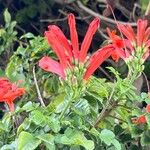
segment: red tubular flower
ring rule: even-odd
[[[55,73],[64,79],[65,78],[65,74],[62,66],[61,65],[61,64],[47,56],[44,56],[39,62],[39,66],[46,71],[52,72]]]
[[[60,62],[58,62],[46,56],[43,57],[39,62],[39,66],[43,69],[50,72],[55,73],[60,76],[61,76],[64,80],[67,75],[67,69],[72,70],[73,70],[76,64],[72,62],[77,62],[83,65],[77,65],[83,67],[79,69],[81,70],[85,70],[82,75],[83,79],[87,80],[100,64],[111,55],[114,50],[115,49],[111,46],[106,47],[98,50],[88,61],[87,58],[87,52],[90,46],[93,37],[97,29],[99,28],[100,20],[99,18],[95,18],[90,24],[80,48],[79,49],[78,36],[76,29],[76,25],[75,18],[73,14],[69,14],[68,17],[68,21],[70,32],[71,42],[68,42],[67,38],[65,36],[62,32],[58,27],[54,25],[50,25],[48,28],[49,30],[45,32],[45,36],[48,42],[56,54]],[[88,66],[84,65],[86,64],[90,64]],[[82,76],[78,77],[81,78],[81,77]]]
[[[72,51],[74,55],[75,58],[78,58],[79,56],[79,50],[78,35],[76,29],[76,25],[75,18],[73,14],[70,14],[68,17],[68,22],[70,31],[70,35],[72,46]]]
[[[143,45],[141,44],[145,44],[143,42],[145,35],[146,28],[148,23],[147,20],[143,20],[139,19],[137,22],[137,46],[141,47]]]
[[[146,112],[149,113],[150,113],[150,105],[149,103],[146,107]]]
[[[113,46],[115,50],[112,54],[111,56],[113,59],[114,60],[117,62],[119,59],[120,58],[124,59],[125,60],[129,55],[129,53],[125,50],[124,49],[125,43],[128,42],[122,39],[118,36],[116,35],[116,31],[113,30],[112,33],[109,28],[107,28],[107,32],[111,40],[112,44],[108,44]]]
[[[18,97],[23,95],[25,93],[25,89],[23,88],[18,88],[17,85],[13,84],[14,83],[9,82],[9,80],[4,78],[0,78],[0,102],[4,102],[7,103],[9,107],[11,112],[15,111],[14,110],[14,105],[13,101]]]
[[[132,123],[137,124],[145,124],[147,121],[145,115],[141,115],[140,117],[134,118],[131,119]]]
[[[68,61],[69,56],[68,53],[69,55],[68,49],[67,49],[63,46],[65,45],[60,43],[63,41],[58,41],[61,39],[57,38],[60,36],[58,34],[57,36],[55,30],[53,31],[54,28],[52,27],[52,28],[48,30],[50,31],[45,32],[45,35],[48,41],[48,42],[51,46],[55,52],[59,59],[61,64],[64,69],[67,68],[69,62]],[[61,37],[61,34],[60,35]]]
[[[118,23],[118,28],[121,33],[126,37],[124,38],[118,37],[114,32],[110,32],[108,29],[108,34],[116,51],[122,59],[126,60],[127,58],[136,53],[142,53],[137,50],[141,49],[139,50],[142,51],[143,56],[141,57],[145,60],[149,55],[150,51],[150,43],[149,39],[150,35],[150,27],[147,27],[148,23],[147,24],[147,20],[143,20],[139,19],[137,22],[137,32],[136,34],[130,24],[125,25],[119,24]]]
[[[139,117],[137,121],[139,124],[145,124],[147,122],[146,119],[145,115],[143,115]]]
[[[81,46],[80,57],[81,58],[79,58],[81,62],[84,62],[87,54],[87,52],[90,46],[93,36],[99,27],[100,22],[99,18],[95,18],[91,23],[92,24],[90,24],[84,39]]]
[[[132,25],[127,24],[127,25],[118,24],[118,29],[119,27],[120,33],[121,31],[128,40],[129,38],[129,40],[132,44],[136,39],[134,31],[131,26]]]
[[[101,63],[102,65],[102,62],[108,58],[112,53],[114,49],[112,46],[107,46],[105,47],[100,49],[92,55],[90,59],[89,64],[85,73],[84,78],[85,80],[89,79],[89,78],[94,71],[98,68]]]

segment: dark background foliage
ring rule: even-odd
[[[149,10],[147,10],[148,0],[89,0],[79,0],[81,1],[73,0],[16,0],[0,0],[0,13],[1,27],[4,27],[3,13],[6,8],[8,8],[8,10],[11,14],[12,20],[15,20],[17,23],[16,28],[17,34],[17,38],[26,33],[30,32],[35,35],[39,35],[43,36],[44,32],[49,24],[56,24],[61,27],[61,28],[69,39],[69,34],[67,22],[67,14],[71,12],[75,14],[77,22],[77,28],[79,36],[79,40],[81,43],[84,36],[89,23],[93,18],[95,14],[100,16],[101,20],[101,26],[97,33],[94,37],[90,50],[92,52],[98,49],[101,44],[106,44],[102,42],[107,39],[106,27],[111,27],[109,28],[115,29],[116,25],[115,17],[119,21],[135,23],[139,18],[143,18],[150,19]],[[100,66],[100,71],[97,71],[96,74],[106,76],[109,80],[113,80],[113,77],[107,73],[107,71],[103,69],[103,66],[111,65],[116,68],[120,68],[119,70],[123,74],[127,71],[121,61],[115,65],[112,60],[108,60],[101,68]],[[14,41],[9,52],[5,52],[2,55],[4,59],[3,59],[1,64],[1,68],[5,68],[8,59],[11,55],[16,49],[18,45],[18,42]],[[146,66],[145,73],[147,74],[148,80],[150,75],[149,68],[149,62],[146,62]],[[107,6],[111,6],[112,10]],[[115,18],[114,17],[112,11],[114,12]],[[93,12],[95,13],[93,16]],[[108,19],[112,19],[111,21]]]

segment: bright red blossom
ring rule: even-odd
[[[132,123],[139,124],[145,124],[147,121],[145,115],[142,115],[136,118],[132,118],[131,121],[132,119]],[[146,113],[150,113],[150,105],[149,103],[146,107]]]
[[[9,81],[9,80],[4,78],[0,78],[0,102],[4,102],[7,103],[10,109],[10,111],[12,111],[13,113],[14,109],[14,105],[13,101],[18,97],[23,95],[25,93],[25,89],[23,88],[18,88],[17,85],[10,82]]]
[[[149,113],[150,113],[150,105],[149,103],[146,107],[146,112]]]
[[[131,56],[132,55],[136,53],[142,52],[142,57],[145,61],[149,55],[150,51],[150,39],[149,41],[150,33],[150,27],[148,27],[148,21],[146,20],[139,19],[137,22],[137,32],[136,34],[130,24],[125,25],[119,24],[118,23],[118,28],[120,32],[124,35],[125,38],[122,38],[116,35],[114,31],[110,32],[109,28],[107,31],[109,36],[116,51],[121,58],[125,60]],[[140,50],[140,51],[137,50],[141,49]]]
[[[139,124],[145,124],[147,122],[146,119],[145,115],[143,115],[139,117],[137,121]]]
[[[68,17],[68,22],[70,31],[70,35],[71,41],[69,42],[63,33],[58,27],[54,25],[50,25],[48,28],[48,31],[45,32],[45,37],[48,41],[49,44],[52,48],[56,54],[59,60],[59,62],[54,60],[47,56],[44,56],[39,62],[39,66],[46,71],[52,72],[58,75],[64,79],[66,78],[67,74],[66,75],[67,69],[72,70],[72,69],[78,62],[78,66],[82,66],[81,70],[84,70],[83,75],[83,79],[87,80],[104,60],[105,60],[111,55],[114,50],[113,46],[107,46],[104,48],[99,49],[98,51],[93,54],[90,58],[87,58],[87,52],[90,46],[93,37],[96,31],[99,27],[100,22],[99,18],[95,18],[90,24],[83,41],[81,45],[81,47],[79,47],[78,36],[76,29],[76,25],[75,18],[73,14],[69,14]]]
[[[145,115],[142,115],[136,118],[132,118],[131,121],[132,119],[132,123],[137,124],[145,124],[147,122],[146,119]]]

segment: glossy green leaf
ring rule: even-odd
[[[17,149],[20,150],[32,150],[36,149],[41,142],[42,141],[36,138],[31,134],[27,132],[24,132],[24,131],[20,133],[18,140],[18,145]]]
[[[121,145],[118,140],[114,139],[113,139],[112,143],[116,149],[117,150],[121,150]]]
[[[46,124],[46,119],[44,115],[39,111],[37,110],[35,110],[31,112],[29,118],[29,119],[35,123],[36,125],[45,126]]]
[[[74,104],[73,109],[75,112],[76,113],[79,115],[85,116],[86,115],[90,113],[90,106],[87,100],[82,98],[83,99],[81,99]]]
[[[100,138],[103,142],[109,146],[110,146],[115,138],[115,134],[111,131],[107,129],[103,129],[100,134]]]
[[[65,132],[64,134],[60,134],[57,136],[56,136],[55,140],[58,144],[59,143],[66,145],[79,145],[83,146],[86,150],[93,150],[95,146],[94,147],[94,142],[91,140],[87,140],[83,133],[80,131],[74,129],[68,128]]]
[[[10,23],[11,21],[11,16],[9,12],[8,13],[8,9],[7,8],[4,12],[4,19],[6,23]]]
[[[44,135],[40,135],[36,137],[41,140],[47,148],[49,150],[55,150],[56,149],[54,141],[54,136],[50,134],[42,134]]]
[[[1,150],[16,150],[17,148],[17,141],[13,141],[11,144],[7,144],[2,146],[0,149]]]
[[[142,147],[143,146],[150,145],[150,130],[145,131],[142,135],[141,140]]]
[[[146,115],[146,120],[149,127],[150,129],[150,114],[148,112]]]
[[[28,38],[34,38],[34,35],[31,33],[29,32],[20,37],[20,39],[26,38],[30,39]]]

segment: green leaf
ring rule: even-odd
[[[150,114],[148,113],[147,112],[146,117],[147,123],[150,128]]]
[[[82,146],[87,150],[93,150],[95,146],[94,147],[94,142],[91,140],[87,140],[83,133],[82,132],[75,129],[67,128],[65,132],[65,134],[61,134],[57,135],[55,139],[56,143],[58,143],[71,146],[72,145],[77,145],[75,146],[79,145]]]
[[[9,12],[8,13],[8,9],[7,8],[4,12],[4,19],[7,24],[11,22],[11,16]]]
[[[42,141],[36,138],[31,134],[27,132],[24,132],[24,131],[20,133],[18,140],[18,150],[33,150],[38,147],[38,146],[41,142]]]
[[[141,93],[141,98],[144,99],[148,97],[148,94],[144,92]]]
[[[37,110],[35,110],[31,112],[29,118],[29,119],[35,123],[37,125],[41,126],[45,126],[46,124],[46,119],[44,115],[39,111]]]
[[[142,7],[142,11],[145,12],[145,10],[146,10],[149,3],[149,1],[147,0],[140,0],[140,3]]]
[[[24,130],[28,130],[30,128],[31,122],[28,118],[25,118],[25,119],[22,124],[18,127],[17,131],[17,135],[18,135]]]
[[[16,150],[17,146],[17,142],[15,141],[14,140],[11,144],[7,144],[2,146],[0,150]]]
[[[2,120],[3,125],[5,126],[5,130],[9,131],[11,129],[12,125],[11,119],[11,115],[12,114],[9,113],[5,114]]]
[[[5,72],[0,68],[0,77],[4,77],[5,76]]]
[[[119,72],[112,67],[107,67],[115,76],[119,82],[120,77],[118,76],[120,75]]]
[[[34,35],[33,34],[29,32],[30,33],[27,33],[20,37],[20,39],[27,38],[34,38]]]
[[[136,145],[131,145],[130,148],[130,150],[139,150],[139,147]]]
[[[122,127],[120,125],[116,125],[114,128],[114,131],[115,135],[119,135],[124,131]]]
[[[51,129],[53,132],[58,133],[59,132],[61,128],[60,123],[58,119],[59,118],[57,118],[53,115],[50,117],[46,119],[50,120],[48,121],[48,125]]]
[[[24,110],[28,112],[29,112],[37,108],[39,105],[38,103],[33,103],[30,101],[26,103],[22,108]]]
[[[47,149],[51,150],[55,150],[54,136],[50,134],[44,134],[36,137],[39,138],[42,142],[43,140],[44,144],[47,148]]]
[[[77,114],[81,116],[81,115],[84,116],[90,113],[90,106],[87,100],[82,98],[83,99],[81,99],[75,103],[73,109]]]
[[[65,93],[62,93],[57,96],[55,96],[55,97],[47,107],[48,110],[51,111],[56,108],[56,113],[58,110],[58,113],[62,111],[60,110],[59,109],[59,104],[60,106],[63,102],[66,95]],[[58,108],[57,109],[57,107],[58,107]],[[62,109],[63,109],[63,108],[62,107]]]
[[[69,150],[81,150],[80,146],[71,146]]]
[[[133,138],[138,137],[143,133],[143,130],[142,129],[137,127],[138,126],[132,125],[130,127],[130,131],[132,134],[132,136]]]
[[[114,139],[112,142],[113,145],[115,146],[116,150],[121,150],[121,145],[118,140]]]
[[[138,116],[142,115],[142,112],[140,108],[135,108],[137,109],[133,109],[132,112],[132,116]]]
[[[141,142],[142,146],[149,145],[150,145],[150,130],[145,131],[142,135],[141,140]]]
[[[0,123],[0,131],[7,131],[7,130],[5,126],[2,122],[1,120]]]
[[[100,138],[106,145],[110,146],[115,138],[115,134],[111,131],[107,129],[103,129],[100,134]]]
[[[98,131],[94,128],[93,127],[90,131],[91,134],[95,136],[99,136],[100,135]]]
[[[125,143],[133,141],[132,140],[131,134],[123,134],[119,136],[119,140],[120,138],[121,143]]]

